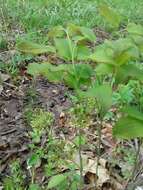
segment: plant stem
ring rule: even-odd
[[[76,81],[78,81],[78,77],[75,65],[75,52],[77,45],[77,43],[75,43],[75,44],[72,48],[72,42],[69,35],[68,31],[65,30],[67,37],[69,45],[71,56],[72,63],[73,67],[75,73]]]
[[[101,137],[102,123],[102,118],[100,118],[100,122],[99,126],[97,130],[98,134],[98,141],[97,154],[98,152],[97,159],[97,163],[96,170],[96,174],[98,177],[98,168],[101,154]]]
[[[128,181],[126,185],[124,190],[128,190],[129,185],[130,187],[130,182],[132,182],[136,180],[136,171],[139,164],[139,155],[142,142],[142,139],[139,139],[139,142],[136,152],[135,162],[133,168],[131,177]]]
[[[102,111],[101,111],[99,103],[98,104],[97,99],[95,99],[95,100],[97,104],[98,111],[99,113],[97,115],[97,121],[99,121],[100,122],[98,128],[97,129],[98,135],[98,139],[97,154],[98,154],[97,157],[96,174],[97,178],[98,176],[98,170],[101,154],[101,144],[102,140],[101,142],[101,137],[102,133],[101,135],[103,123],[103,118]],[[97,189],[97,182],[95,177],[95,186]]]
[[[135,175],[138,164],[139,160],[139,156],[141,145],[141,139],[139,139],[139,142],[136,152],[135,162],[132,173],[131,180],[132,182],[134,179]]]
[[[80,175],[81,185],[81,189],[83,185],[83,163],[81,149],[81,143],[82,139],[81,138],[81,133],[82,135],[81,129],[78,130],[79,140],[79,147],[78,152],[79,156],[80,168]]]

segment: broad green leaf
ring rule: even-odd
[[[81,86],[89,83],[91,79],[92,74],[93,76],[93,71],[91,66],[87,64],[75,64],[73,68],[73,65],[71,65],[71,69],[66,72],[68,73],[65,73],[63,78],[65,83],[69,86],[76,89],[81,87]]]
[[[113,129],[113,135],[118,138],[125,139],[131,139],[139,137],[143,137],[143,121],[127,116],[128,117],[123,117],[119,119],[117,123],[115,125]]]
[[[95,42],[96,38],[96,37],[92,29],[85,27],[81,27],[73,24],[69,24],[67,28],[67,30],[70,36],[74,37],[75,39],[77,35],[79,39],[77,40],[81,40],[85,39],[92,42]],[[80,35],[80,39],[79,37]]]
[[[78,45],[77,48],[77,59],[80,60],[87,60],[91,54],[91,52],[89,48],[85,46],[81,45]]]
[[[77,44],[82,44],[83,42],[83,45],[86,40],[85,37],[78,35],[76,36],[75,36],[71,39]]]
[[[40,189],[39,185],[35,184],[31,184],[28,189],[29,190],[40,190]]]
[[[114,27],[119,27],[121,20],[121,18],[119,14],[118,14],[111,8],[106,4],[101,4],[99,7],[99,11],[101,15],[105,18],[105,20],[109,23]]]
[[[56,26],[51,29],[48,33],[48,37],[51,38],[63,37],[66,33],[65,32],[64,28],[60,25],[58,26]]]
[[[133,43],[130,39],[126,38],[120,38],[120,39],[112,41],[107,40],[106,39],[105,44],[107,48],[111,48],[113,52],[112,58],[113,60],[115,65],[119,66],[127,63],[132,60],[137,60],[139,57],[139,53],[138,49]]]
[[[130,78],[137,79],[141,81],[143,81],[143,70],[139,69],[135,64],[128,64],[124,65],[117,70],[116,78],[116,82],[119,83],[123,82]]]
[[[71,37],[76,36],[80,34],[80,26],[78,26],[72,23],[69,23],[67,26],[67,31],[68,33]]]
[[[76,65],[70,64],[63,64],[56,66],[53,65],[45,62],[40,64],[36,63],[29,64],[27,69],[27,73],[35,77],[39,75],[41,75],[47,78],[49,81],[54,82],[58,82],[62,81],[69,86],[73,88],[77,88],[81,86],[82,85],[89,83],[90,79],[93,74],[93,70],[91,66],[87,64],[74,64]]]
[[[50,189],[54,188],[58,186],[68,178],[64,175],[62,174],[58,174],[60,175],[56,175],[52,177],[51,178],[48,185],[48,189]]]
[[[35,77],[39,75],[42,75],[48,70],[52,67],[50,63],[46,62],[48,63],[40,63],[42,64],[37,63],[33,63],[29,64],[27,69],[27,73]]]
[[[62,80],[63,74],[62,67],[61,69],[56,66],[53,65],[49,63],[45,62],[46,63],[40,63],[42,64],[35,63],[29,64],[27,69],[27,73],[35,77],[38,77],[36,76],[41,75],[45,77],[51,82],[60,82]]]
[[[89,56],[89,60],[90,59],[98,63],[105,63],[113,65],[114,64],[113,55],[113,50],[111,48],[107,48],[104,44],[102,45],[100,45],[96,48],[94,53]]]
[[[143,37],[143,26],[139,25],[141,24],[129,23],[127,27],[127,30],[129,34],[131,34],[138,35]]]
[[[91,77],[93,73],[93,71],[92,67],[88,64],[76,64],[75,66],[76,72],[78,77],[87,79]]]
[[[79,92],[79,95],[85,97],[93,97],[91,98],[95,97],[96,99],[100,110],[99,110],[102,115],[106,114],[106,113],[111,106],[112,104],[112,90],[110,86],[108,85],[99,85],[101,86],[97,86],[90,88],[85,92]]]
[[[143,113],[142,113],[135,107],[127,106],[129,107],[125,107],[121,109],[122,112],[131,117],[139,120],[143,121]]]
[[[115,68],[111,65],[107,64],[101,64],[97,65],[97,66],[95,70],[98,76],[99,75],[107,75],[111,73],[113,73],[114,69]]]
[[[127,30],[129,34],[134,41],[137,45],[138,46],[140,51],[143,52],[143,26],[139,25],[140,24],[131,23],[127,26]]]
[[[80,87],[79,80],[77,79],[75,74],[68,73],[66,74],[65,74],[63,78],[63,82],[68,86],[74,89],[76,89]]]
[[[58,52],[59,57],[60,57],[67,60],[71,60],[72,58],[72,53],[75,53],[76,56],[76,52],[74,52],[74,45],[72,41],[70,40],[65,39],[61,38],[63,39],[56,38],[55,41],[55,46]]]
[[[80,31],[84,37],[88,40],[92,42],[95,42],[96,41],[96,37],[94,33],[91,29],[84,27],[80,27]]]
[[[121,39],[113,40],[105,40],[105,42],[106,46],[112,49],[114,49],[112,50],[116,53],[114,54],[119,54],[128,50],[133,47],[133,44],[131,40],[127,38],[119,38]]]
[[[139,57],[139,53],[138,48],[134,45],[130,39],[124,38],[122,39],[121,37],[121,39],[113,41],[106,40],[104,43],[105,44],[100,45],[97,47],[96,47],[95,51],[89,58],[94,61],[98,63],[111,64],[109,65],[119,66],[123,65],[127,63],[132,60],[137,60]]]
[[[52,52],[50,53],[55,53],[55,48],[52,46],[47,46],[41,45],[28,41],[22,41],[17,44],[17,49],[23,53],[32,54],[34,55],[46,53]]]

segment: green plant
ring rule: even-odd
[[[100,4],[99,9],[100,14],[102,15],[107,22],[111,24],[112,27],[118,28],[121,22],[121,16],[117,13],[110,7],[109,8],[108,4],[107,4],[103,3],[105,4]]]
[[[44,111],[41,109],[36,109],[32,114],[32,116],[30,124],[32,128],[32,132],[30,134],[32,138],[33,141],[38,142],[40,141],[40,138],[44,130],[45,131],[46,131],[50,133],[51,129],[52,131],[52,126],[51,126],[53,122],[53,118],[54,120],[52,113]]]
[[[118,86],[118,90],[117,91],[113,93],[113,103],[114,105],[118,104],[116,105],[120,105],[122,106],[127,105],[131,103],[135,100],[134,89],[130,84],[129,82],[127,85],[124,85],[122,84]]]
[[[23,188],[25,176],[20,166],[20,164],[18,160],[14,161],[10,166],[11,175],[10,177],[5,179],[4,182],[4,190],[23,190]]]
[[[65,29],[60,26],[53,29],[53,31],[49,33],[49,37],[54,43],[55,48],[57,52],[56,56],[66,61],[71,62],[70,64],[61,64],[57,66],[47,63],[40,63],[30,64],[28,67],[28,73],[33,76],[42,75],[52,82],[63,82],[74,89],[75,96],[77,101],[74,110],[76,117],[73,119],[76,121],[75,125],[78,142],[77,148],[79,153],[80,163],[80,171],[81,187],[83,183],[83,174],[82,157],[81,153],[83,136],[82,127],[85,127],[87,116],[85,99],[94,99],[95,103],[93,107],[93,111],[97,121],[100,123],[97,130],[99,138],[98,141],[98,149],[97,166],[96,171],[98,176],[98,166],[101,154],[101,133],[104,118],[109,111],[112,105],[112,93],[114,90],[114,97],[118,94],[121,104],[121,108],[125,105],[130,105],[134,98],[133,91],[128,82],[132,79],[142,82],[143,78],[143,71],[135,63],[140,60],[141,54],[141,46],[134,41],[130,35],[116,40],[107,40],[102,44],[96,47],[93,53],[88,54],[88,49],[86,49],[86,45],[89,41],[94,44],[95,40],[95,36],[91,30],[86,28],[76,26],[72,24]],[[121,110],[125,115],[119,119],[115,125],[113,133],[116,137],[127,138],[131,138],[142,137],[142,112],[131,107],[126,108]],[[81,46],[85,49],[82,53],[78,51]],[[88,64],[88,60],[95,62],[92,66]],[[127,126],[132,126],[132,130],[128,130]],[[88,56],[83,56],[84,59],[80,58],[79,54]],[[80,63],[84,60],[87,63]]]

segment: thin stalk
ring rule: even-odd
[[[139,161],[139,156],[141,145],[141,139],[139,139],[139,142],[136,153],[135,162],[132,173],[131,180],[132,182],[134,179],[135,175]]]
[[[96,174],[97,178],[98,176],[99,162],[100,162],[101,154],[101,142],[102,144],[101,137],[102,133],[100,132],[102,132],[103,120],[102,112],[99,105],[97,101],[97,99],[94,100],[96,101],[99,114],[98,116],[97,114],[97,121],[98,119],[100,123],[99,124],[98,129],[97,127],[98,138],[97,153],[98,154],[97,157]],[[95,177],[95,187],[97,187],[97,181]]]
[[[98,142],[97,153],[98,151],[97,160],[96,173],[97,177],[98,175],[98,171],[99,163],[101,155],[101,141],[102,143],[101,138],[102,124],[102,119],[100,119],[100,123],[98,129],[97,128],[98,136]]]
[[[78,76],[76,72],[75,63],[75,59],[74,58],[75,54],[75,50],[77,46],[77,42],[74,46],[73,48],[72,46],[70,36],[69,37],[68,31],[65,30],[67,37],[70,49],[72,62],[73,68],[75,73],[76,81],[78,81]]]
[[[81,140],[82,141],[81,137],[82,133],[80,128],[78,131],[79,141],[78,153],[79,155],[80,169],[80,175],[81,185],[81,189],[83,185],[83,163],[81,150],[82,148]]]
[[[72,58],[72,63],[74,66],[74,54],[72,46],[70,37],[67,30],[65,30],[68,40],[69,45]],[[75,48],[74,47],[74,49],[75,49]]]
[[[31,178],[32,176],[31,183],[34,184],[35,173],[35,169],[33,167],[31,173],[32,174]]]
[[[130,179],[128,181],[126,185],[124,190],[127,190],[130,184],[130,182],[132,182],[136,180],[136,171],[139,164],[139,155],[141,147],[142,141],[142,140],[141,138],[137,148],[136,153],[135,162],[132,170],[132,174]]]

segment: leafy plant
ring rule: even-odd
[[[123,84],[118,86],[118,90],[117,91],[113,93],[113,104],[116,105],[120,106],[121,104],[121,106],[128,105],[131,103],[133,103],[135,98],[134,91],[134,89],[130,84],[129,82],[127,85],[123,85]]]
[[[31,116],[32,117],[31,120],[30,124],[32,128],[32,132],[30,134],[34,142],[39,142],[40,140],[40,138],[44,130],[46,131],[50,131],[51,130],[51,126],[53,122],[53,117],[52,113],[48,112],[44,112],[42,109],[38,109],[34,111]]]
[[[11,172],[11,176],[5,179],[4,182],[4,190],[14,190],[12,189],[19,190],[23,190],[23,187],[25,176],[20,166],[20,164],[18,160],[17,160],[13,162],[10,167]]]
[[[51,52],[49,53],[55,53],[55,51],[54,47],[50,46],[46,46],[37,44],[29,41],[20,41],[19,43],[18,41],[17,47],[18,51],[22,52],[23,53],[31,54],[35,55],[40,54],[47,53]]]
[[[143,49],[143,26],[142,26],[138,24],[133,23],[129,23],[128,27],[127,25],[127,30],[129,34],[129,35],[134,42],[137,46],[141,52],[142,55]]]
[[[58,65],[60,66],[55,66],[49,63],[43,63],[39,64],[35,63],[36,64],[30,64],[28,68],[28,73],[34,76],[42,75],[52,82],[63,82],[69,86],[73,88],[77,89],[84,85],[88,84],[91,82],[91,78],[93,74],[93,71],[91,66],[86,64],[68,64],[68,67],[66,64]]]
[[[93,100],[92,113],[95,112],[94,115],[99,123],[97,131],[98,132],[97,163],[96,171],[98,175],[98,167],[101,154],[101,133],[104,119],[109,111],[113,103],[112,98],[118,97],[121,103],[120,108],[126,105],[130,106],[135,96],[133,91],[127,83],[132,79],[136,80],[142,83],[143,79],[143,71],[135,63],[140,61],[141,54],[141,50],[138,44],[132,39],[130,35],[116,40],[105,40],[104,44],[97,45],[93,53],[89,53],[88,44],[89,42],[94,45],[96,37],[93,32],[89,29],[71,24],[66,27],[66,29],[61,26],[55,28],[48,33],[49,40],[54,46],[56,50],[56,56],[62,59],[66,62],[71,62],[58,65],[54,65],[47,62],[43,63],[37,63],[29,64],[28,67],[27,72],[34,77],[41,75],[47,78],[51,82],[62,82],[74,90],[74,95],[77,103],[73,104],[73,109],[76,133],[75,143],[78,150],[80,161],[80,185],[83,186],[83,170],[82,155],[81,153],[85,138],[83,132],[82,127],[86,127],[86,123],[89,115],[88,111],[90,110],[86,100]],[[113,135],[118,138],[129,139],[143,136],[142,125],[142,112],[138,108],[134,108],[131,106],[121,110],[122,115],[117,121],[113,130]],[[49,183],[48,189],[59,184],[59,190],[63,181],[63,185],[68,185],[64,182],[65,176],[61,175],[56,175],[51,172],[52,168],[51,162],[48,157],[49,164],[47,166],[49,173],[54,175]],[[54,184],[54,176],[58,182]],[[92,66],[87,62],[92,60]],[[41,121],[42,117],[41,115],[39,119]],[[39,124],[36,120],[36,125]],[[104,12],[110,11],[109,9]],[[83,59],[85,63],[82,63]],[[88,118],[92,120],[92,117]],[[54,154],[53,150],[51,154]]]
[[[111,24],[112,27],[118,28],[121,22],[121,16],[116,12],[114,11],[116,10],[112,10],[114,9],[108,6],[108,5],[104,3],[105,4],[100,4],[99,7],[99,11],[100,13],[109,24]]]
[[[113,133],[116,137],[124,138],[126,139],[130,139],[134,138],[141,137],[143,136],[143,113],[138,110],[137,108],[131,107],[125,107],[125,108],[121,110],[124,116],[119,119],[114,128]]]
[[[121,39],[113,41],[105,41],[103,45],[99,45],[95,50],[95,54],[94,52],[89,58],[99,64],[96,69],[97,74],[102,75],[106,75],[110,73],[112,73],[116,80],[116,81],[120,82],[124,82],[128,77],[133,77],[139,79],[139,80],[142,79],[140,73],[142,72],[134,65],[129,63],[133,60],[138,60],[139,58],[139,53],[137,48],[136,47],[129,39],[125,38],[123,39]]]
[[[67,179],[66,175],[62,174],[58,174],[60,175],[56,175],[51,178],[48,185],[48,189],[50,189],[54,188],[58,186],[66,180],[67,180]]]

